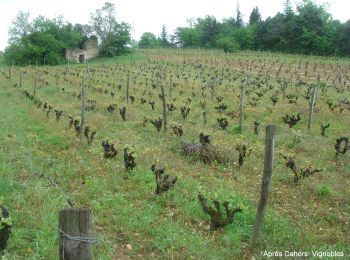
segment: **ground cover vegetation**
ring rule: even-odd
[[[117,22],[115,5],[111,3],[106,2],[101,9],[97,9],[95,12],[90,14],[90,19],[89,24],[73,24],[68,21],[65,21],[63,15],[53,19],[47,18],[43,16],[39,16],[31,20],[29,12],[20,11],[9,29],[9,44],[4,53],[5,63],[9,65],[13,63],[20,65],[36,64],[45,65],[47,64],[54,65],[65,63],[65,55],[66,49],[77,48],[82,48],[85,41],[91,38],[97,38],[99,42],[99,55],[102,57],[110,57],[124,54],[129,50],[128,46],[131,42],[131,37],[130,33],[131,29],[130,25],[124,22]]]
[[[188,26],[178,27],[172,35],[168,33],[165,26],[163,24],[159,38],[151,32],[146,32],[142,35],[138,45],[142,48],[167,47],[174,46],[188,48],[218,48],[222,49],[226,52],[233,52],[239,50],[267,50],[277,52],[335,56],[350,56],[350,21],[343,23],[337,20],[333,20],[325,5],[318,5],[311,0],[303,1],[297,6],[296,10],[292,9],[292,4],[290,0],[284,1],[284,9],[273,17],[269,17],[263,20],[258,7],[254,7],[250,15],[246,14],[249,18],[248,24],[243,22],[243,15],[238,4],[233,16],[220,21],[213,16],[188,19]]]
[[[9,259],[47,259],[58,258],[58,211],[66,207],[88,207],[92,209],[94,232],[98,240],[93,246],[95,256],[99,259],[124,259],[128,258],[153,259],[244,259],[254,255],[256,259],[262,258],[261,251],[289,251],[334,250],[349,255],[350,213],[349,175],[350,171],[349,142],[350,94],[350,63],[347,59],[275,54],[264,52],[241,52],[232,54],[211,50],[156,49],[139,51],[129,59],[121,56],[121,62],[92,64],[55,66],[0,67],[0,83],[0,186],[1,206],[6,208],[11,219],[5,222],[11,229],[5,255]],[[275,159],[268,206],[259,247],[251,249],[250,244],[263,171],[265,128],[269,124],[276,125]],[[243,90],[243,126],[240,134],[239,105]],[[84,126],[81,123],[82,99],[86,95]],[[310,129],[306,126],[311,105],[314,112]],[[312,101],[313,88],[317,89],[316,102]]]

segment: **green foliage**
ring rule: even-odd
[[[225,36],[223,37],[218,39],[216,43],[217,47],[218,47],[226,52],[234,52],[239,50],[239,44],[233,39],[227,36]]]
[[[292,129],[292,140],[288,145],[289,148],[295,148],[299,146],[303,141],[303,139],[304,139],[302,134],[300,130],[296,130]]]
[[[21,37],[27,36],[29,34],[31,27],[29,20],[29,16],[30,16],[29,12],[25,12],[19,11],[12,25],[9,29],[9,43],[19,43],[21,39]]]
[[[97,9],[94,13],[90,15],[90,23],[92,31],[97,35],[100,41],[100,54],[103,56],[114,56],[123,53],[127,52],[127,45],[131,43],[131,39],[130,32],[131,28],[129,24],[123,22],[119,23],[116,20],[116,14],[115,5],[112,3],[106,2],[101,9]]]
[[[67,142],[61,137],[59,135],[53,134],[54,135],[50,135],[40,136],[40,141],[44,144],[54,146],[57,148],[64,150],[67,150],[69,146]]]
[[[337,27],[336,38],[337,49],[341,55],[350,55],[350,20],[348,20],[345,24],[337,25],[337,23],[335,22],[333,23],[334,27]]]
[[[165,25],[163,25],[162,28],[160,38],[162,48],[163,47],[168,47],[169,45],[168,35]]]
[[[14,60],[16,64],[25,65],[29,63],[48,64],[57,64],[63,61],[66,48],[70,48],[79,47],[87,38],[83,31],[79,31],[71,24],[67,22],[64,22],[62,17],[51,19],[40,16],[36,18],[30,23],[28,19],[29,17],[29,13],[18,12],[19,13],[9,30],[10,44],[5,51],[4,58],[6,63],[11,64]]]
[[[218,48],[223,49],[228,52],[238,43],[240,49],[254,49],[320,55],[332,55],[337,54],[345,56],[350,54],[350,21],[343,24],[338,21],[333,21],[323,5],[317,5],[313,1],[309,0],[304,1],[298,5],[296,11],[293,10],[291,1],[287,0],[284,4],[284,10],[271,17],[263,21],[260,13],[258,7],[254,7],[249,17],[249,23],[245,26],[243,21],[241,12],[238,4],[237,4],[235,17],[225,18],[220,23],[215,17],[211,16],[189,20],[187,27],[178,27],[174,32],[175,45],[183,47],[195,47]],[[232,47],[229,47],[228,39],[232,40]],[[163,46],[166,46],[164,36],[163,38]]]
[[[199,32],[197,29],[188,27],[178,27],[175,32],[175,35],[177,43],[182,47],[186,48],[187,47],[198,47],[199,45]]]
[[[253,25],[259,23],[261,20],[261,15],[259,10],[258,7],[254,7],[250,15],[249,20],[249,25]]]
[[[160,47],[160,44],[156,37],[153,33],[149,32],[144,32],[141,37],[139,42],[138,43],[138,47],[141,48],[151,48]]]
[[[239,2],[237,0],[236,15],[235,24],[236,28],[240,29],[241,28],[245,25],[244,24],[241,11],[240,10]]]
[[[197,19],[197,22],[196,27],[198,31],[199,41],[200,46],[207,47],[211,48],[216,47],[216,41],[219,35],[220,31],[220,24],[216,19],[215,17],[211,16],[206,16],[204,19],[200,18]]]
[[[323,184],[319,186],[317,192],[320,198],[323,199],[330,197],[333,193],[333,190],[328,186],[324,184]]]
[[[54,65],[62,62],[65,58],[65,50],[68,48],[81,48],[84,42],[90,37],[97,37],[92,34],[96,34],[100,42],[100,54],[103,56],[114,56],[128,51],[127,44],[131,44],[130,25],[124,22],[118,23],[115,18],[115,5],[107,2],[101,9],[97,9],[95,14],[91,14],[90,25],[73,24],[64,21],[62,16],[53,19],[49,19],[43,16],[39,16],[31,22],[29,20],[29,13],[19,12],[17,16],[9,30],[9,46],[6,48],[4,56],[5,61],[9,66],[14,60],[16,64],[25,65],[29,63],[48,64]]]

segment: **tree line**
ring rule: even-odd
[[[9,44],[4,53],[5,63],[10,64],[14,61],[18,64],[24,65],[29,63],[48,64],[58,64],[65,61],[65,51],[69,48],[82,48],[85,41],[91,38],[98,38],[99,44],[99,52],[101,56],[114,56],[126,52],[131,41],[131,29],[130,25],[124,22],[117,22],[116,15],[115,5],[106,1],[103,7],[90,14],[90,19],[89,24],[73,24],[64,20],[62,16],[52,19],[47,18],[43,16],[39,16],[30,21],[30,16],[29,12],[20,11],[9,29]]]
[[[239,50],[266,50],[290,53],[321,55],[350,56],[350,20],[342,24],[339,20],[333,20],[323,5],[318,5],[310,0],[306,0],[301,3],[293,10],[290,0],[284,2],[284,10],[278,13],[273,17],[269,17],[263,21],[258,7],[254,7],[250,15],[248,24],[244,24],[238,4],[235,16],[218,21],[214,16],[207,16],[203,18],[191,19],[187,21],[187,26],[183,27],[177,27],[173,35],[168,35],[164,24],[159,38],[150,32],[146,32],[142,35],[138,44],[139,48],[162,47],[174,47],[195,48],[199,47],[208,48],[218,48],[222,49],[226,52],[233,52]]]
[[[188,20],[187,26],[177,27],[173,34],[168,33],[164,24],[162,27],[160,36],[156,37],[152,32],[143,33],[137,47],[144,48],[167,47],[198,48],[217,48],[222,49],[226,52],[232,52],[240,50],[265,50],[292,53],[320,55],[350,56],[350,20],[344,23],[333,19],[324,6],[315,4],[312,0],[306,0],[300,3],[294,11],[289,0],[284,2],[284,10],[263,21],[258,7],[254,7],[249,17],[249,22],[245,24],[242,18],[242,14],[238,4],[236,10],[236,15],[219,21],[213,16]],[[99,42],[99,51],[101,56],[114,56],[127,52],[132,44],[131,33],[131,26],[124,22],[117,22],[115,4],[106,2],[103,7],[90,14],[90,20],[88,24],[73,24],[64,20],[62,16],[52,19],[41,16],[37,17],[30,21],[28,12],[19,12],[9,30],[9,45],[5,50],[4,57],[5,63],[10,64],[14,61],[18,64],[36,63],[41,64],[58,64],[65,61],[65,51],[69,48],[82,48],[84,42],[90,38],[97,38]]]

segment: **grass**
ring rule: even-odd
[[[0,51],[0,67],[4,66],[5,64],[4,65],[5,62],[4,57],[4,53]]]
[[[334,141],[339,135],[348,133],[346,122],[347,112],[336,116],[327,110],[323,98],[319,103],[311,133],[307,133],[305,116],[295,127],[298,133],[282,124],[281,115],[287,112],[307,109],[307,102],[300,101],[298,105],[279,103],[271,110],[265,108],[269,106],[268,94],[260,100],[257,108],[246,105],[246,118],[242,136],[238,134],[237,119],[229,119],[230,124],[227,131],[220,130],[215,119],[220,115],[214,108],[215,101],[207,100],[208,125],[203,124],[198,100],[201,96],[200,83],[179,80],[173,93],[177,110],[168,114],[169,125],[182,123],[185,133],[182,138],[175,138],[170,130],[158,133],[152,125],[141,126],[144,117],[152,119],[160,116],[161,106],[156,89],[148,88],[152,95],[141,93],[146,87],[145,77],[149,78],[149,87],[153,80],[154,66],[162,65],[166,72],[181,73],[190,78],[195,76],[196,71],[191,65],[177,66],[184,61],[171,55],[165,60],[158,60],[156,64],[143,62],[145,55],[134,53],[134,57],[143,77],[134,79],[134,73],[130,77],[130,92],[137,97],[135,103],[126,104],[124,97],[127,71],[134,71],[134,65],[127,56],[117,60],[98,60],[93,65],[97,71],[93,83],[94,88],[102,88],[115,93],[114,97],[87,88],[88,99],[95,99],[97,103],[96,112],[86,112],[86,123],[97,131],[95,141],[89,146],[78,138],[72,129],[68,129],[68,114],[78,119],[80,115],[80,101],[69,93],[79,92],[80,77],[76,76],[83,69],[79,66],[71,66],[71,73],[66,82],[61,77],[59,87],[54,85],[56,72],[62,72],[64,67],[49,68],[49,72],[45,78],[50,84],[38,88],[36,93],[42,100],[65,112],[61,122],[56,122],[53,113],[47,118],[45,113],[24,97],[22,90],[32,91],[34,68],[28,67],[23,89],[13,88],[13,82],[0,75],[0,171],[0,193],[10,211],[13,222],[13,231],[6,254],[7,259],[57,259],[58,238],[57,233],[58,211],[68,206],[68,199],[80,207],[90,207],[93,213],[94,231],[99,239],[93,248],[97,259],[212,259],[246,259],[253,254],[256,259],[262,259],[261,251],[285,251],[338,250],[350,254],[346,232],[350,208],[348,185],[349,181],[349,158],[347,154],[337,162],[332,161]],[[256,203],[260,190],[264,145],[263,126],[268,123],[277,124],[275,164],[269,202],[259,247],[251,252],[249,245],[255,218]],[[198,134],[202,131],[210,134],[213,143],[232,157],[232,161],[224,165],[207,165],[184,156],[178,151],[179,140],[198,142]],[[202,210],[197,199],[199,191],[210,199],[229,200],[232,207],[240,206],[244,211],[236,215],[235,222],[216,232],[209,231],[209,218]],[[291,171],[285,167],[282,156],[286,153],[295,153],[301,167],[311,163],[325,170],[320,174],[304,179],[298,187],[293,184]],[[154,177],[150,169],[152,163],[166,167],[166,172],[171,176],[178,176],[179,181],[169,192],[156,197]],[[125,144],[134,147],[137,154],[137,168],[130,173],[125,173],[122,157],[122,151]],[[219,95],[224,96],[230,110],[236,110],[238,103],[237,95],[239,91],[236,85],[232,88],[222,86],[217,90]],[[103,160],[101,142],[107,138],[115,145],[119,153],[115,160]],[[235,145],[242,142],[247,143],[252,150],[242,168],[237,167],[238,154],[235,150]],[[122,122],[118,113],[110,114],[104,109],[111,103],[127,106],[127,122]],[[184,121],[178,110],[190,96],[194,99],[189,117]],[[324,120],[330,121],[332,126],[327,137],[318,136],[319,123]],[[156,100],[156,108],[152,111],[148,103],[140,106],[139,97]],[[252,125],[257,118],[261,123],[261,135],[254,135]],[[19,72],[14,68],[13,81]],[[180,89],[184,91],[183,97],[178,94]],[[122,84],[120,92],[116,84]],[[39,68],[43,75],[45,68]],[[166,84],[170,78],[164,78]]]
[[[130,50],[130,52],[122,55],[111,58],[109,57],[101,57],[95,58],[90,60],[91,65],[108,64],[108,65],[115,64],[126,63],[131,62],[142,61],[147,60],[147,57],[134,50]]]

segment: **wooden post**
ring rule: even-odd
[[[60,85],[59,84],[59,75],[57,71],[56,73],[56,86]]]
[[[11,78],[11,69],[10,65],[8,70],[9,78],[10,80]]]
[[[89,79],[88,88],[91,89],[91,74],[89,71]]]
[[[88,88],[91,89],[91,72],[89,69],[89,72],[88,77],[89,75],[88,82]]]
[[[84,75],[82,78],[81,99],[82,99],[81,113],[81,117],[80,132],[80,138],[81,140],[84,130],[83,131],[84,124],[85,114],[86,98],[84,82]]]
[[[172,76],[173,77],[171,73],[170,77],[170,81],[169,94],[169,98],[171,98],[172,90],[173,80]]]
[[[129,88],[130,78],[130,74],[127,75],[127,79],[126,94],[126,98],[128,104],[129,101]]]
[[[38,73],[36,73],[35,78],[35,82],[33,90],[33,95],[35,98],[36,93],[36,89],[38,82]]]
[[[92,260],[93,258],[91,243],[94,242],[94,238],[92,238],[92,221],[91,210],[84,208],[80,209],[76,208],[70,208],[59,211],[59,260]]]
[[[162,82],[159,82],[159,84],[161,91],[162,97],[163,113],[163,122],[164,130],[167,130],[167,117],[166,104],[166,100],[164,90],[164,86],[163,88]],[[158,80],[157,81],[158,83]]]
[[[288,85],[285,79],[282,84],[282,93],[283,101],[285,101],[286,97],[286,90]]]
[[[254,227],[253,233],[252,244],[254,246],[257,244],[259,236],[261,224],[263,223],[264,218],[265,210],[268,200],[269,187],[272,174],[273,165],[274,143],[275,131],[276,127],[273,125],[269,125],[266,127],[265,150],[264,173],[263,172],[261,191],[260,199],[259,204],[257,209],[256,220]]]
[[[20,70],[19,81],[19,87],[22,87],[22,70]]]
[[[211,100],[215,99],[214,98],[215,91],[216,85],[216,80],[214,80],[216,79],[212,80],[210,87],[211,87]]]
[[[242,134],[243,124],[243,99],[244,91],[243,84],[240,89],[240,112],[239,127],[239,133]]]
[[[317,86],[314,86],[313,89],[312,96],[310,104],[310,109],[308,121],[308,131],[310,131],[310,130],[313,114],[315,104],[315,100],[316,96]]]

